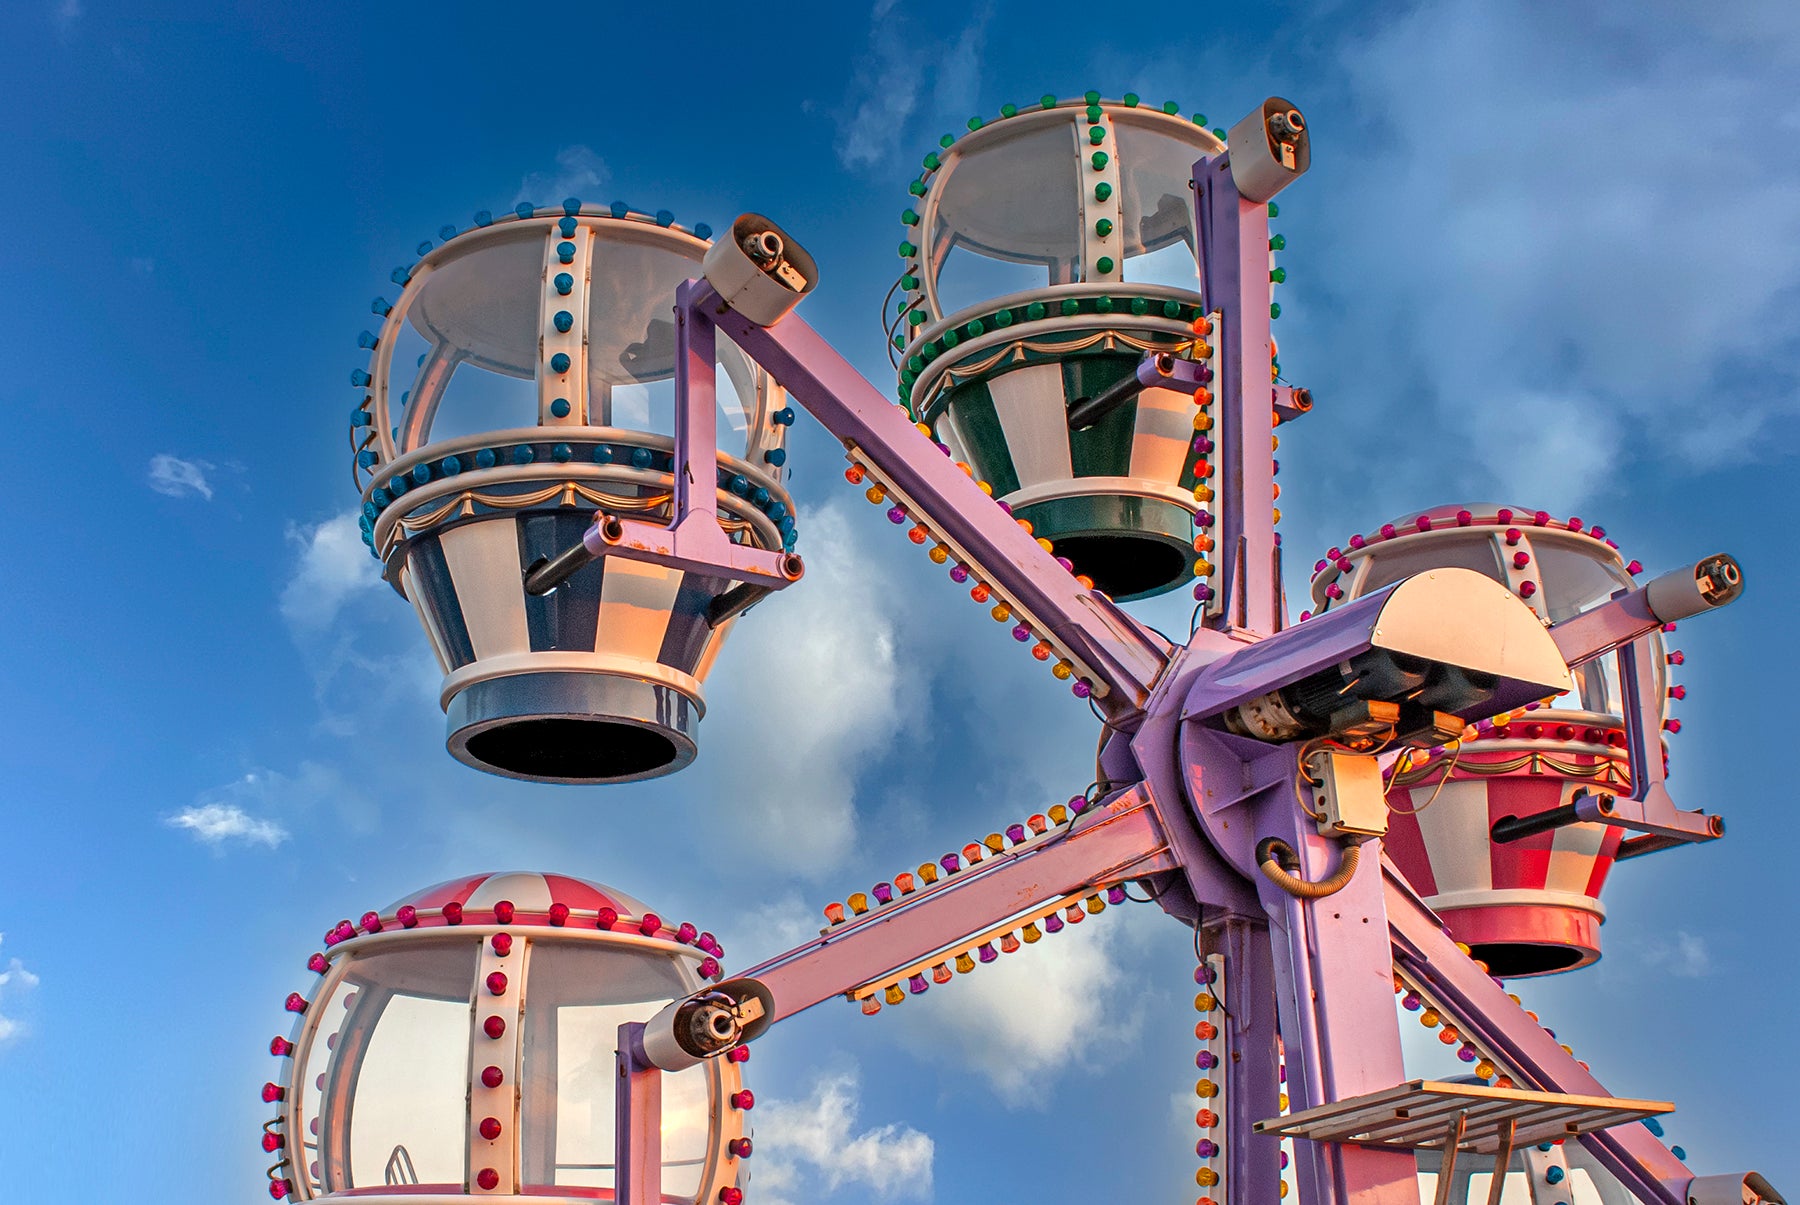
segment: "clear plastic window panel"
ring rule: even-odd
[[[1631,578],[1605,554],[1609,549],[1588,547],[1595,542],[1580,536],[1582,542],[1533,533],[1531,541],[1546,608],[1552,623],[1565,621],[1607,601],[1615,592],[1632,588]],[[1552,701],[1553,708],[1614,715],[1622,712],[1617,654],[1609,653],[1573,669],[1571,692]],[[1665,676],[1660,636],[1653,635],[1655,673],[1649,686],[1655,698],[1662,698]]]
[[[1410,545],[1382,547],[1378,556],[1370,558],[1367,574],[1357,586],[1357,596],[1370,594],[1388,585],[1436,568],[1457,567],[1471,569],[1502,583],[1506,581],[1492,537],[1472,534],[1468,536],[1450,536],[1418,540]]]
[[[521,1170],[526,1193],[578,1187],[611,1188],[615,1181],[615,1094],[617,1030],[622,1023],[648,1020],[668,1002],[692,990],[667,957],[647,952],[539,941],[532,943],[528,968],[528,1009],[523,1044],[525,1096],[520,1109]],[[662,1076],[663,1199],[691,1200],[696,1194],[713,1139],[708,1094],[711,1067],[704,1065]]]
[[[539,325],[549,320],[543,309],[547,228],[532,226],[498,236],[465,252],[448,254],[422,283],[395,348],[393,381],[411,381],[406,402],[396,393],[389,405],[403,433],[412,432],[402,451],[451,438],[538,425]],[[680,283],[701,273],[698,261],[651,242],[627,226],[600,225],[593,248],[588,329],[588,424],[673,435],[676,293]],[[746,455],[757,406],[753,372],[743,353],[721,340],[717,392],[720,448],[728,453]]]
[[[1017,132],[991,136],[973,154],[953,156],[932,181],[927,210],[931,225],[926,285],[937,316],[952,314],[1007,294],[1077,281],[1081,267],[1082,221],[1079,200],[1081,156],[1074,123],[1062,113],[1052,119],[1021,123]]]
[[[1191,141],[1176,135],[1166,122],[1120,114],[1114,117],[1120,173],[1120,245],[1125,257],[1122,269],[1126,281],[1199,290],[1195,204],[1191,183],[1193,166],[1209,149],[1196,138]]]
[[[417,1183],[461,1190],[466,1164],[469,1018],[478,951],[475,938],[414,944],[410,948],[355,957],[323,1007],[316,1038],[298,1075],[307,1088],[301,1124],[321,1166],[320,1180],[327,1191]]]
[[[427,442],[481,432],[534,426],[537,422],[535,375],[538,356],[538,327],[546,238],[542,229],[528,228],[492,237],[466,251],[446,253],[419,287],[407,313],[410,326],[424,339],[426,355],[413,374],[403,431],[415,432],[402,449],[408,451]],[[403,344],[396,343],[393,381],[407,380],[417,352],[402,362]],[[398,416],[399,397],[390,397],[389,406]]]

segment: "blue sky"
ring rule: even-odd
[[[1272,92],[1299,103],[1315,131],[1313,172],[1284,197],[1283,369],[1320,400],[1283,446],[1285,532],[1296,599],[1316,550],[1417,505],[1502,498],[1600,521],[1653,570],[1724,547],[1743,559],[1750,590],[1730,612],[1682,626],[1688,687],[1670,785],[1684,804],[1725,813],[1728,839],[1621,867],[1609,887],[1604,961],[1524,994],[1616,1092],[1677,1100],[1670,1134],[1704,1172],[1756,1166],[1793,1192],[1796,956],[1791,774],[1781,772],[1799,660],[1789,604],[1799,586],[1791,522],[1800,327],[1800,16],[1779,2],[1290,4],[1246,9],[1039,3],[632,6],[628,15],[464,5],[111,5],[98,0],[19,0],[0,19],[0,405],[13,430],[0,549],[0,690],[6,700],[0,934],[0,1201],[62,1200],[108,1190],[194,1205],[265,1199],[256,1137],[268,1041],[324,927],[456,872],[524,865],[600,879],[716,931],[740,967],[802,936],[819,906],[1064,798],[1088,782],[1094,722],[843,483],[829,439],[803,418],[792,457],[810,575],[741,623],[712,677],[700,762],[675,778],[627,789],[538,789],[469,772],[444,755],[433,668],[409,608],[376,582],[354,533],[343,430],[368,302],[421,237],[519,199],[614,198],[720,226],[745,208],[775,215],[824,265],[804,315],[885,388],[878,316],[911,172],[942,131],[1045,91],[1172,98],[1226,123]],[[753,1201],[1178,1199],[1192,1189],[1190,935],[1149,908],[1124,909],[876,1020],[828,1004],[759,1042],[750,1070],[764,1108]],[[1173,630],[1186,612],[1168,599],[1140,613]]]

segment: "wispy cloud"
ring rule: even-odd
[[[555,169],[529,173],[522,180],[513,203],[529,202],[539,206],[556,205],[569,196],[576,196],[590,203],[597,200],[596,192],[605,185],[609,175],[605,162],[595,151],[583,144],[564,148],[557,153]]]
[[[381,585],[379,568],[363,543],[355,513],[347,513],[311,526],[290,525],[287,535],[301,551],[294,573],[281,594],[280,607],[283,617],[298,629],[315,630],[328,626],[351,596]]]
[[[19,959],[15,957],[9,959],[5,969],[0,971],[0,1001],[15,999],[36,988],[40,983],[39,977],[25,967]],[[24,1035],[26,1028],[24,1022],[13,1016],[0,1013],[0,1045]],[[0,943],[4,943],[4,934],[0,932]]]
[[[897,1008],[899,1024],[909,1043],[923,1052],[979,1074],[1003,1101],[1014,1107],[1043,1102],[1043,1086],[1059,1069],[1082,1062],[1090,1052],[1129,1046],[1141,1026],[1142,1014],[1123,993],[1127,978],[1118,953],[1122,928],[1131,922],[1109,910],[1104,916],[1095,917],[952,980],[943,988],[909,1000]],[[1167,924],[1159,912],[1150,922]]]
[[[872,8],[869,46],[853,75],[835,145],[839,161],[848,169],[883,168],[898,155],[911,134],[910,123],[918,110],[926,80],[930,82],[933,115],[958,115],[960,121],[975,109],[981,71],[981,58],[994,6],[984,0],[946,47],[923,47],[918,41],[896,38],[888,17],[896,0],[877,0]]]
[[[893,622],[885,612],[890,590],[884,566],[867,556],[852,534],[840,505],[833,503],[808,516],[808,570],[804,582],[764,602],[734,631],[717,667],[698,769],[717,782],[719,794],[732,802],[720,822],[738,831],[736,839],[775,865],[816,874],[847,854],[856,832],[857,769],[902,733],[924,689],[924,670],[900,662]],[[758,772],[744,776],[742,767],[755,764]]]
[[[1701,937],[1685,930],[1678,930],[1670,937],[1654,939],[1647,944],[1641,955],[1645,963],[1673,977],[1690,979],[1706,977],[1711,971],[1713,964],[1708,945]]]
[[[149,486],[157,492],[171,497],[200,496],[209,501],[214,497],[214,490],[206,475],[214,466],[206,461],[183,459],[170,454],[157,454],[151,458],[148,473]]]
[[[858,1071],[852,1069],[825,1073],[805,1101],[764,1100],[757,1106],[757,1194],[769,1205],[788,1205],[789,1194],[804,1200],[812,1194],[801,1190],[815,1178],[828,1193],[850,1185],[869,1190],[866,1195],[880,1199],[931,1198],[934,1144],[929,1136],[904,1124],[892,1123],[856,1132],[862,1094]]]
[[[215,802],[193,805],[167,817],[164,822],[173,827],[189,830],[200,841],[211,846],[218,847],[234,842],[250,845],[262,845],[273,848],[289,838],[289,832],[275,821],[253,817],[237,805]]]
[[[1800,110],[1770,105],[1770,81],[1800,71],[1800,42],[1790,8],[1662,3],[1672,20],[1646,19],[1642,5],[1616,3],[1553,9],[1513,0],[1407,6],[1335,52],[1344,92],[1336,131],[1313,124],[1321,146],[1342,145],[1328,179],[1318,174],[1294,190],[1293,212],[1295,364],[1360,366],[1334,386],[1362,420],[1339,455],[1346,467],[1429,448],[1383,489],[1460,491],[1448,496],[1517,496],[1554,509],[1576,507],[1606,487],[1633,458],[1717,466],[1759,456],[1768,436],[1800,411],[1800,307],[1800,160],[1768,152],[1775,129],[1800,124]],[[1355,216],[1355,229],[1327,229],[1320,210]],[[1363,371],[1369,348],[1382,348],[1380,372]],[[1301,248],[1305,230],[1324,236]]]
[[[248,771],[233,781],[201,793],[192,804],[163,817],[166,825],[191,833],[195,839],[219,852],[234,846],[277,847],[290,838],[289,824],[322,812],[337,826],[350,832],[367,832],[375,826],[379,812],[373,800],[357,785],[333,767],[306,760],[290,772],[258,768]]]
[[[73,33],[76,25],[84,15],[85,11],[80,0],[57,0],[51,11],[51,16],[59,35],[66,38]]]

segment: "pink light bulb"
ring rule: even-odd
[[[560,927],[565,926],[570,914],[570,909],[566,904],[559,902],[554,902],[550,905],[547,916],[551,926]]]
[[[309,958],[307,964],[308,969],[318,974],[324,974],[329,968],[329,962],[322,953],[315,952]]]
[[[701,976],[711,979],[717,976],[720,972],[720,962],[709,955],[701,960],[698,969]]]
[[[443,905],[442,910],[442,917],[448,925],[460,925],[463,921],[464,914],[462,905],[454,900]]]
[[[284,1004],[285,1010],[295,1013],[304,1013],[308,1004],[305,998],[298,993],[290,993]]]
[[[396,912],[395,919],[406,929],[416,928],[418,922],[417,908],[411,905],[402,905]]]
[[[753,1093],[747,1088],[734,1093],[729,1097],[729,1101],[733,1108],[741,1110],[748,1110],[754,1108],[755,1100]]]
[[[376,933],[381,931],[382,927],[381,919],[378,912],[370,911],[364,914],[361,919],[361,928],[368,933]]]
[[[492,995],[499,996],[505,994],[508,984],[507,976],[502,971],[494,971],[487,976],[485,982],[487,988]]]
[[[494,917],[497,924],[513,924],[515,913],[515,906],[510,900],[500,900],[494,906]]]
[[[261,1097],[264,1103],[275,1103],[284,1099],[285,1091],[281,1086],[271,1082],[266,1082],[261,1089]]]
[[[654,936],[661,926],[661,918],[653,913],[646,913],[638,925],[639,932],[646,936]]]
[[[494,934],[489,941],[495,956],[504,957],[509,955],[513,946],[513,940],[510,934],[502,932]]]
[[[611,930],[619,919],[617,911],[610,907],[604,906],[597,910],[596,921],[597,928],[603,930]]]
[[[677,929],[676,940],[683,944],[690,944],[694,943],[698,935],[697,927],[688,922],[682,922]]]
[[[277,1035],[271,1041],[269,1046],[270,1054],[279,1057],[286,1057],[291,1055],[295,1047],[288,1039]]]

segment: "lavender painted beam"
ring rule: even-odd
[[[1573,668],[1661,628],[1663,623],[1649,608],[1647,587],[1618,595],[1608,602],[1550,627],[1550,633],[1568,664]]]
[[[615,1090],[615,1180],[614,1201],[621,1205],[661,1205],[662,1134],[661,1073],[645,1056],[642,1041],[645,1025],[635,1022],[621,1025],[617,1032],[617,1072]]]
[[[998,591],[1029,626],[1060,641],[1094,677],[1094,695],[1101,710],[1115,723],[1136,715],[1169,657],[1173,646],[1132,619],[1099,592],[1084,587],[912,425],[906,413],[883,396],[806,323],[792,313],[767,329],[730,310],[710,287],[699,283],[683,294],[689,309],[701,309],[746,353],[766,370],[853,452],[877,470],[982,579]]]
[[[1152,808],[1141,794],[1132,790],[1097,812],[1092,810],[1067,835],[997,854],[925,890],[874,910],[807,943],[745,971],[741,977],[759,980],[775,998],[771,1024],[873,980],[1030,908],[1088,886],[1167,871],[1177,865]]]
[[[1392,864],[1383,860],[1382,873],[1393,958],[1407,977],[1420,984],[1476,1044],[1489,1050],[1510,1068],[1523,1087],[1575,1095],[1604,1096],[1612,1095],[1508,996],[1502,986],[1483,972],[1461,950]],[[1633,1124],[1583,1135],[1580,1140],[1639,1199],[1651,1205],[1684,1205],[1691,1172],[1644,1127]]]
[[[1217,332],[1220,488],[1216,503],[1220,517],[1219,556],[1223,626],[1268,636],[1286,626],[1274,525],[1273,414],[1270,388],[1271,342],[1271,285],[1268,263],[1268,218],[1266,205],[1243,199],[1237,191],[1226,154],[1197,162],[1193,170],[1201,251],[1204,306],[1222,314]]]

